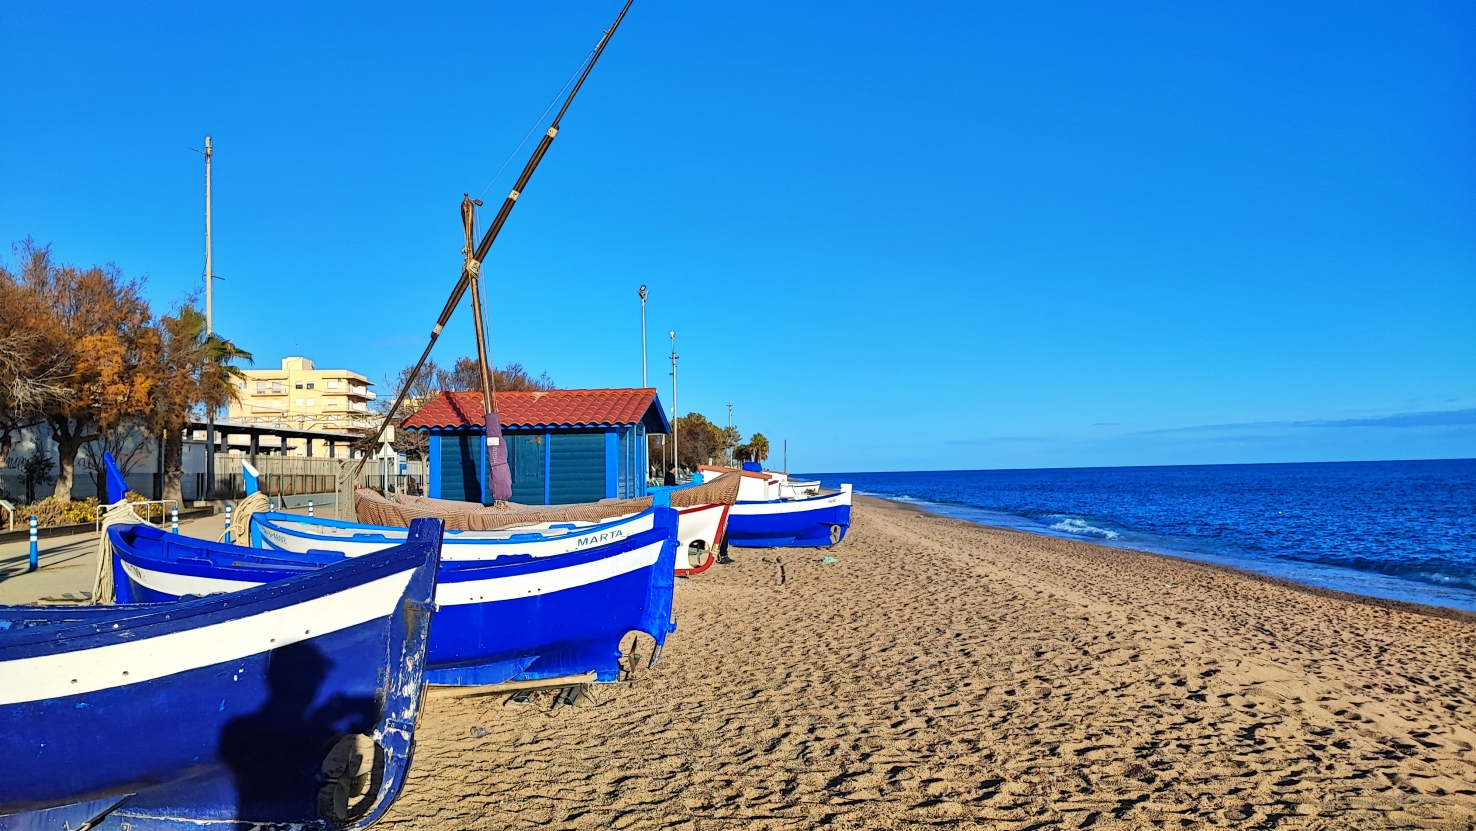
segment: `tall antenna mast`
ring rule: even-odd
[[[206,336],[213,334],[213,289],[212,236],[211,161],[213,153],[212,140],[211,136],[206,136],[204,153],[205,163],[205,272]]]
[[[674,330],[670,331],[671,347],[670,359],[672,368],[670,373],[672,378],[672,406],[673,410],[672,421],[672,454],[673,466],[679,468],[678,443],[678,429],[677,422],[679,412],[677,394],[677,364],[678,356],[675,349],[675,339]]]
[[[213,284],[211,194],[211,161],[213,153],[212,138],[206,135],[204,152],[205,162],[205,238],[206,332],[207,340],[213,336]],[[216,448],[214,422],[215,416],[214,407],[206,404],[206,438],[207,442],[205,496],[206,501],[213,501],[215,486],[215,456]]]

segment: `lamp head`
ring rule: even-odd
[[[638,290],[638,294],[641,300],[644,301],[646,300],[648,295],[647,288],[645,285],[641,285]]]

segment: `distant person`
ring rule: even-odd
[[[418,481],[413,477],[408,477],[406,485],[406,494],[414,496],[421,496],[421,490]]]
[[[671,466],[664,476],[663,485],[668,486],[675,486],[677,483],[676,468],[675,466]]]

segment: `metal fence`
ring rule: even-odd
[[[351,460],[339,458],[258,456],[256,466],[260,474],[260,487],[270,497],[335,493],[341,463],[354,464]],[[368,459],[357,481],[361,485],[391,492],[422,492],[426,482],[423,462],[408,461],[404,472],[386,473],[388,465],[377,459]],[[245,497],[245,481],[242,463],[248,459],[240,455],[217,453],[215,457],[215,480],[214,497],[219,500],[234,500]],[[162,496],[162,473],[134,471],[125,477],[131,491],[155,499]],[[0,467],[0,498],[19,504],[25,501],[26,491],[20,471]],[[182,502],[186,505],[205,499],[207,473],[191,471],[181,475]],[[96,495],[96,485],[90,471],[78,465],[72,495],[78,499]],[[50,484],[36,487],[37,500],[50,496],[53,489]]]
[[[297,496],[336,493],[339,471],[354,463],[348,460],[300,457],[258,457],[259,486],[268,497]],[[422,462],[417,461],[407,462],[405,473],[387,474],[380,470],[378,460],[369,459],[357,480],[359,484],[393,492],[410,492],[422,489],[425,481]],[[240,499],[246,496],[242,456],[216,454],[214,499]],[[186,502],[204,499],[207,475],[203,472],[186,476],[182,486],[183,496]]]

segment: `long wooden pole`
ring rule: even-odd
[[[444,327],[458,306],[470,283],[474,272],[479,272],[482,263],[524,189],[558,133],[561,120],[634,1],[627,0],[610,29],[604,32],[583,72],[529,160],[471,258],[465,263],[461,274],[432,330],[429,341],[419,360],[403,385],[371,444],[377,444],[403,402],[410,387],[423,368]],[[348,478],[356,478],[363,467],[365,458],[361,457]]]
[[[482,403],[484,412],[496,412],[495,399],[492,389],[491,378],[487,352],[487,344],[484,326],[483,303],[480,281],[477,268],[470,268],[471,278],[472,306],[474,317],[474,332],[476,340],[476,353],[482,393]],[[464,252],[469,259],[473,254],[475,208],[480,204],[480,200],[471,200],[468,194],[464,194],[462,212],[466,242]]]

